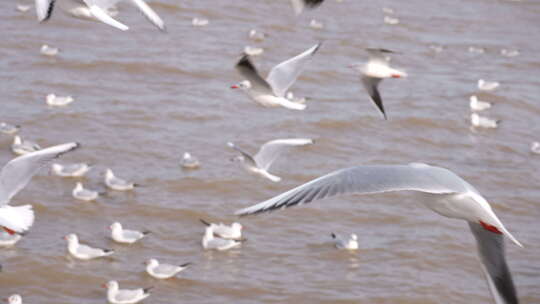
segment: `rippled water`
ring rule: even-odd
[[[540,158],[529,153],[529,144],[540,137],[538,94],[540,1],[455,1],[328,1],[318,9],[295,18],[287,0],[182,1],[155,0],[148,2],[167,23],[168,33],[160,33],[127,3],[120,6],[120,19],[132,28],[124,33],[99,23],[77,20],[58,11],[48,23],[38,25],[34,12],[17,13],[14,0],[0,2],[0,84],[2,99],[0,120],[23,125],[22,134],[44,146],[78,140],[84,148],[64,157],[64,161],[86,161],[97,165],[83,181],[90,187],[104,189],[101,175],[107,166],[145,186],[131,193],[110,192],[95,203],[76,202],[70,195],[76,181],[51,177],[44,170],[14,200],[14,204],[34,204],[38,216],[30,233],[15,248],[1,250],[0,297],[19,292],[26,303],[104,303],[105,291],[99,285],[114,278],[124,287],[156,286],[147,303],[487,303],[493,302],[477,260],[474,241],[465,223],[440,217],[406,194],[396,193],[374,196],[344,196],[272,214],[241,219],[248,241],[242,248],[228,252],[203,252],[199,243],[204,230],[198,219],[234,221],[233,211],[268,198],[334,169],[361,164],[399,164],[420,161],[447,167],[465,178],[486,196],[505,225],[526,247],[522,249],[508,242],[507,256],[522,303],[540,303],[539,166]],[[312,97],[305,112],[263,108],[228,87],[241,79],[233,68],[245,44],[265,47],[265,53],[254,60],[261,71],[267,72],[273,65],[304,50],[321,40],[324,45],[293,88],[297,95]],[[279,185],[250,176],[229,160],[234,154],[225,145],[231,140],[253,152],[267,140],[286,137],[313,137],[316,145],[300,148],[277,161],[271,171],[284,179]],[[393,64],[408,71],[409,78],[385,81],[380,85],[389,120],[382,120],[348,64],[365,60],[365,47],[384,47],[402,53],[393,57]],[[475,92],[478,78],[501,81],[501,88],[478,96],[496,104],[486,114],[503,121],[498,130],[472,132],[469,128],[468,97]],[[115,258],[84,262],[66,259],[63,235],[77,232],[83,242],[116,249]],[[151,256],[170,263],[195,262],[179,279],[160,282],[146,276],[141,263]],[[108,226],[117,219],[129,228],[149,229],[154,233],[139,244],[121,247],[108,240]],[[353,254],[333,249],[329,232],[358,233],[361,249]],[[64,109],[46,107],[45,95],[73,95],[77,101]],[[183,172],[177,163],[185,150],[201,159],[202,169]],[[10,137],[0,136],[0,163],[11,160]],[[263,43],[248,42],[247,33],[253,27],[271,34]],[[394,8],[399,25],[384,25],[382,7]],[[38,54],[43,43],[62,48],[56,59]],[[208,27],[192,28],[191,17],[209,18]],[[511,58],[500,56],[502,48],[519,49],[521,54]],[[312,18],[324,22],[325,28],[317,31],[307,26]],[[484,54],[469,53],[469,46],[485,48]],[[443,45],[443,52],[435,53],[429,45]]]

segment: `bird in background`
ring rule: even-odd
[[[356,63],[349,66],[359,72],[360,71],[362,84],[379,110],[382,114],[385,120],[387,119],[387,115],[383,103],[378,87],[381,81],[386,78],[402,78],[407,76],[406,72],[389,67],[390,58],[386,55],[396,53],[386,49],[378,49],[368,48],[367,51],[369,55],[369,59],[367,63]]]
[[[282,181],[280,177],[270,174],[268,171],[273,162],[288,148],[296,146],[300,146],[309,145],[314,143],[313,139],[303,138],[295,138],[293,139],[278,139],[270,141],[262,145],[258,152],[253,156],[238,147],[233,143],[229,141],[228,146],[241,154],[231,159],[234,161],[240,162],[246,171],[270,180],[274,182]]]
[[[133,289],[119,289],[119,285],[117,281],[110,281],[107,283],[102,285],[102,287],[107,288],[107,299],[109,303],[114,304],[134,304],[139,302],[145,299],[150,296],[149,292],[153,287]]]
[[[339,249],[356,250],[359,248],[357,239],[357,235],[353,233],[348,238],[344,238],[331,232],[331,236],[334,241],[335,246]]]
[[[291,0],[292,5],[295,13],[297,15],[301,14],[302,12],[305,8],[312,9],[316,8],[321,5],[324,1],[325,0]]]
[[[298,110],[303,110],[307,107],[303,104],[292,102],[286,98],[285,94],[294,83],[302,71],[309,62],[320,47],[322,43],[319,43],[304,52],[273,67],[266,79],[262,78],[257,70],[250,60],[250,56],[245,53],[235,66],[236,70],[246,79],[230,87],[234,89],[240,89],[246,93],[252,100],[261,105],[267,107],[274,107],[281,106],[289,109]]]
[[[129,29],[129,27],[113,18],[109,12],[115,5],[123,0],[83,0],[90,12],[95,18],[104,23],[114,27],[120,30],[125,31]],[[144,16],[154,25],[159,29],[163,31],[166,30],[164,22],[146,2],[142,0],[124,0],[130,2],[137,7]],[[63,0],[35,0],[37,17],[39,22],[47,21],[52,15],[56,1],[65,1]]]

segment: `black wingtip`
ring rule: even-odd
[[[147,230],[143,231],[142,234],[146,236],[147,235],[153,233],[151,231]]]
[[[151,287],[143,288],[143,292],[145,293],[149,293],[150,290],[154,289],[154,286],[149,286]]]
[[[334,238],[335,240],[336,236],[332,231],[331,235],[333,239]]]
[[[201,223],[202,223],[207,226],[210,226],[212,224],[202,219],[199,219]]]
[[[106,253],[114,253],[114,250],[110,249],[101,249]]]
[[[186,267],[193,264],[192,262],[189,262],[179,265],[181,267]]]

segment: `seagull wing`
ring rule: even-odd
[[[162,20],[148,4],[142,0],[131,0],[138,8],[149,21],[161,30],[164,31],[166,30],[164,22]]]
[[[481,266],[486,278],[489,288],[496,304],[517,304],[518,300],[512,277],[505,259],[505,249],[503,235],[493,233],[484,229],[480,224],[469,222],[469,226],[477,242],[479,257],[481,261]]]
[[[89,7],[91,13],[95,17],[100,21],[123,31],[129,30],[129,27],[112,18],[107,12],[109,8],[114,6],[119,0],[84,0],[85,4]]]
[[[229,148],[230,147],[237,151],[237,152],[241,153],[245,160],[249,162],[254,166],[257,167],[256,162],[252,156],[251,155],[235,145],[234,143],[230,142],[228,144]]]
[[[38,171],[42,167],[47,166],[55,159],[61,155],[79,147],[79,143],[68,143],[66,144],[58,145],[24,155],[16,158],[8,162],[3,168],[0,173],[0,206],[3,205],[8,204],[12,197],[25,187],[31,179]]]
[[[304,7],[306,7],[312,9],[317,7],[322,4],[324,0],[291,0],[295,14],[298,15],[303,11]]]
[[[54,8],[55,0],[36,0],[35,3],[36,8],[36,12],[38,19],[39,22],[43,22],[49,19],[51,16]]]
[[[387,119],[382,99],[378,90],[378,86],[382,79],[380,78],[371,77],[363,75],[361,78],[362,83],[365,89],[366,89],[372,100],[383,115],[384,118]]]
[[[273,67],[268,76],[267,81],[270,85],[275,95],[282,98],[296,80],[308,62],[310,61],[321,45],[321,43],[317,44],[304,52]]]
[[[321,199],[347,193],[368,194],[407,190],[439,194],[460,193],[470,191],[477,192],[474,188],[454,173],[446,169],[422,164],[411,164],[407,165],[390,165],[360,166],[339,170],[313,180],[307,183],[253,206],[236,211],[236,215],[246,215],[260,213],[307,203]]]
[[[262,78],[255,67],[250,60],[249,55],[243,55],[235,67],[240,74],[248,80],[249,80],[251,84],[254,91],[266,94],[273,95],[271,86],[269,85],[267,81]]]
[[[255,156],[254,159],[258,167],[259,167],[265,170],[268,170],[273,162],[276,160],[283,151],[290,147],[311,144],[313,144],[313,140],[305,138],[298,138],[296,139],[281,139],[273,140],[268,142],[263,145]]]

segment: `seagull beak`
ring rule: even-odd
[[[107,285],[105,284],[100,285],[104,288],[107,288]]]
[[[229,88],[233,89],[237,89],[240,87],[237,85],[233,85]]]

